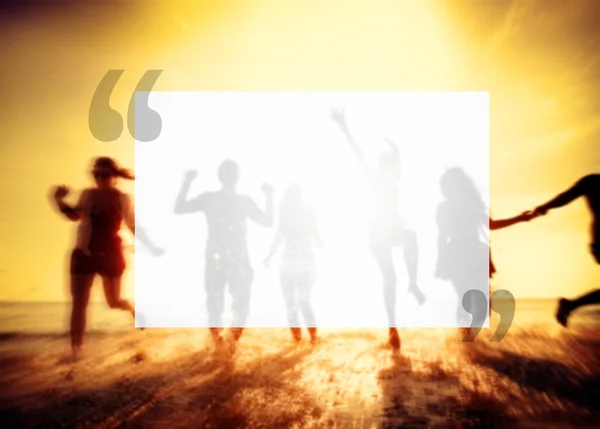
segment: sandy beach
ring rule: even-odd
[[[60,334],[5,333],[0,338],[1,391],[0,396],[0,427],[51,427],[248,428],[273,428],[544,427],[596,427],[600,413],[600,340],[595,323],[576,323],[567,330],[553,323],[549,314],[541,314],[537,324],[514,326],[500,343],[489,342],[492,332],[483,330],[475,342],[461,344],[454,329],[402,329],[402,351],[397,355],[384,345],[386,331],[353,329],[322,331],[322,341],[313,348],[305,337],[300,345],[293,344],[287,329],[247,329],[234,356],[213,350],[206,330],[127,330],[110,333],[91,330],[82,361],[68,363],[68,336]]]

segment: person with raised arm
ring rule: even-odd
[[[237,187],[240,177],[240,170],[238,164],[231,160],[224,160],[218,170],[218,177],[222,185],[220,191],[206,192],[188,200],[189,188],[197,174],[194,170],[186,172],[183,184],[175,203],[175,214],[182,214],[204,212],[208,228],[208,236],[205,255],[205,287],[207,295],[207,307],[209,328],[216,346],[223,344],[223,319],[225,292],[227,285],[232,298],[233,322],[230,330],[229,345],[233,349],[241,337],[250,312],[251,288],[254,276],[249,257],[246,240],[248,219],[264,227],[270,228],[274,225],[273,202],[273,187],[263,183],[262,190],[266,197],[266,208],[263,212],[249,196],[237,193]]]
[[[121,279],[126,267],[122,243],[119,232],[123,222],[141,243],[155,256],[161,255],[164,251],[152,243],[142,228],[135,224],[135,215],[132,201],[129,195],[119,190],[116,185],[119,178],[133,180],[134,176],[127,170],[119,167],[114,159],[107,157],[98,157],[94,163],[92,173],[96,186],[82,191],[78,202],[73,206],[64,201],[70,190],[65,185],[56,187],[53,194],[55,203],[60,211],[67,219],[79,223],[76,246],[71,255],[70,266],[70,289],[72,297],[72,305],[70,329],[73,358],[77,358],[81,352],[86,324],[86,314],[92,285],[96,274],[100,275],[103,282],[105,297],[110,308],[128,311],[135,317],[135,308],[131,302],[121,297]]]
[[[399,209],[398,186],[400,175],[400,157],[398,148],[390,139],[386,139],[389,149],[380,155],[378,169],[373,169],[366,160],[365,156],[350,131],[346,123],[344,111],[340,109],[333,109],[332,118],[339,126],[358,161],[367,183],[371,200],[369,206],[369,248],[378,265],[383,277],[383,294],[389,329],[389,344],[395,349],[400,349],[400,339],[396,324],[396,290],[397,282],[392,253],[393,247],[401,247],[404,251],[404,261],[407,268],[409,279],[409,285],[408,289],[415,297],[419,305],[424,303],[425,297],[418,285],[418,248],[417,235],[400,216]]]
[[[589,174],[580,179],[568,189],[561,193],[551,200],[537,207],[533,212],[538,216],[546,215],[550,211],[567,205],[581,197],[585,198],[588,208],[592,217],[590,228],[591,241],[590,246],[590,251],[597,264],[600,264],[600,233],[597,224],[600,211],[600,174]],[[558,322],[566,328],[569,316],[576,310],[581,307],[600,303],[600,289],[595,289],[574,299],[560,298],[555,316]]]

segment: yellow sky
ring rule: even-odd
[[[37,13],[16,9],[2,18],[3,58],[0,67],[1,118],[0,197],[3,203],[0,215],[0,300],[53,300],[65,298],[67,252],[73,244],[72,226],[57,215],[47,198],[50,185],[65,183],[77,190],[88,184],[89,159],[101,154],[117,157],[125,166],[133,166],[133,140],[127,133],[113,143],[96,142],[88,129],[88,107],[97,84],[109,69],[126,69],[111,99],[114,108],[125,113],[131,92],[146,69],[164,69],[155,90],[375,91],[462,90],[491,91],[491,200],[493,213],[499,217],[511,215],[545,201],[582,175],[600,168],[598,120],[600,109],[597,85],[600,24],[594,21],[594,0],[576,2],[534,1],[511,2],[382,0],[372,1],[265,0],[261,1],[131,2],[126,6],[99,6],[101,2],[52,8]],[[598,271],[587,251],[589,217],[582,201],[531,224],[492,233],[494,257],[499,270],[497,285],[511,290],[517,296],[541,296],[574,295],[597,285]],[[127,274],[126,294],[132,296],[131,273]]]

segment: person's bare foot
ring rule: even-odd
[[[81,360],[83,356],[83,351],[82,346],[73,346],[72,349],[71,355],[71,359],[70,359],[72,363],[75,363]]]
[[[137,321],[139,321],[141,326],[138,329],[142,330],[140,331],[145,331],[146,328],[144,327],[145,323],[144,316],[138,313],[137,317]],[[134,309],[131,313],[134,321],[134,326],[135,328],[136,320],[136,313]]]
[[[401,345],[401,341],[400,337],[396,328],[390,328],[389,333],[389,345],[395,350],[399,350]]]
[[[296,327],[294,328],[290,328],[293,338],[296,342],[300,342],[302,339],[302,333],[300,328]]]

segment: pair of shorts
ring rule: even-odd
[[[122,250],[119,246],[119,248],[101,252],[92,252],[91,256],[87,255],[77,248],[71,253],[70,274],[75,275],[86,275],[97,274],[103,277],[112,278],[120,277],[124,273],[126,265]]]

